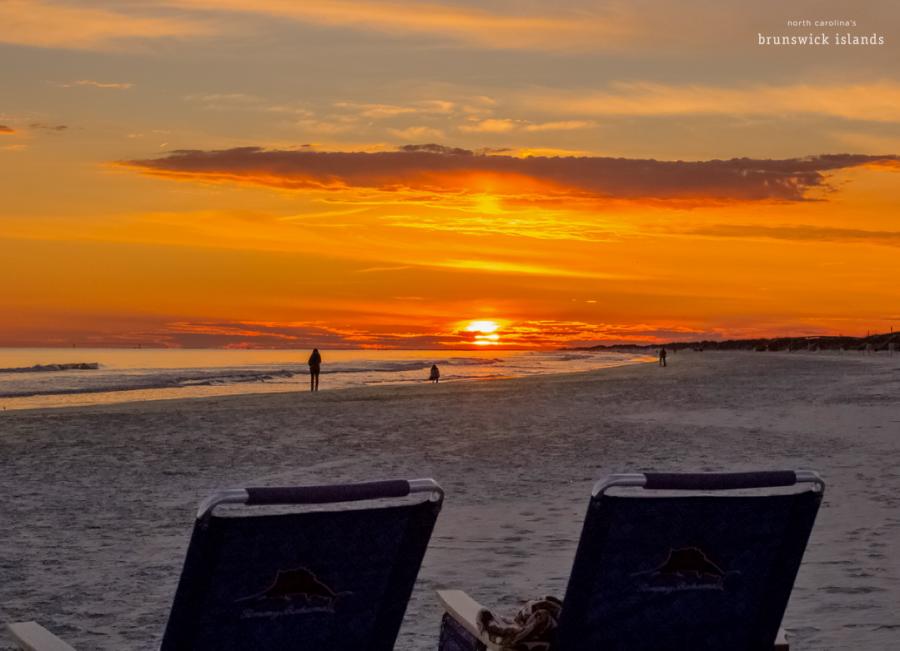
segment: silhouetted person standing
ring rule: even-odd
[[[310,391],[318,391],[319,385],[319,378],[322,360],[321,356],[318,349],[314,349],[308,360],[308,363],[310,371]]]
[[[659,352],[659,366],[663,367],[667,367],[667,353],[666,348],[662,347]]]
[[[440,372],[438,366],[435,364],[433,364],[430,370],[430,375],[429,380],[433,383],[438,383],[440,378]]]

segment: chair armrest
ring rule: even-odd
[[[784,629],[780,628],[777,635],[773,651],[789,651],[789,644],[786,638],[786,633]]]
[[[15,642],[25,651],[76,651],[71,646],[35,622],[24,622],[7,624],[6,628]]]
[[[437,595],[446,613],[461,625],[490,651],[497,651],[502,648],[489,640],[487,636],[479,632],[477,622],[477,615],[484,607],[462,590],[438,590]]]

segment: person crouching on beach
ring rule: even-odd
[[[667,353],[666,348],[662,347],[659,352],[659,366],[663,367],[667,367]]]
[[[314,349],[308,360],[308,363],[310,371],[310,391],[318,391],[319,387],[319,378],[322,360],[321,354],[319,353],[318,349]]]
[[[438,384],[440,377],[440,372],[438,366],[435,364],[433,364],[430,370],[430,375],[429,380],[433,383]]]

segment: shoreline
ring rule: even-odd
[[[269,385],[267,390],[252,391],[242,390],[249,386],[261,386],[237,384],[218,386],[217,390],[235,388],[233,393],[225,392],[209,395],[181,396],[173,395],[178,392],[189,392],[193,389],[203,389],[207,387],[157,387],[146,389],[97,390],[24,396],[0,397],[0,418],[4,412],[12,413],[55,410],[77,410],[159,402],[200,401],[226,399],[238,399],[243,397],[278,396],[285,394],[301,395],[313,392],[291,386],[274,389],[282,385]],[[443,379],[438,386],[456,385],[487,382],[499,382],[607,372],[611,370],[656,362],[656,358],[649,357],[645,359],[635,359],[593,369],[559,372],[536,373],[532,375],[516,375],[459,379]],[[125,393],[142,393],[172,391],[172,397],[160,396],[145,396],[132,399],[84,404],[13,407],[4,406],[4,401],[18,401],[45,397],[49,400],[63,396],[100,395],[120,396]],[[430,384],[427,378],[415,382],[403,381],[346,387],[322,388],[320,393],[329,393],[371,389],[376,390],[407,390]],[[328,372],[321,375],[327,380]]]
[[[292,385],[231,383],[220,385],[190,385],[178,387],[165,386],[136,388],[75,390],[27,395],[0,396],[0,418],[4,412],[12,413],[57,410],[77,410],[156,402],[200,401],[288,394],[298,395],[311,392]],[[764,355],[770,357],[785,356],[789,358],[799,358],[811,355],[817,358],[840,360],[893,358],[889,352],[866,353],[866,351],[825,349],[816,351],[798,350],[755,351],[751,349],[710,349],[701,352],[681,349],[681,355]],[[656,363],[657,357],[649,355],[643,357],[586,370],[541,372],[530,375],[516,375],[454,379],[450,378],[442,379],[441,386],[473,383],[506,381],[597,373],[604,373],[613,369]],[[402,380],[367,385],[343,386],[320,389],[327,393],[369,389],[408,390],[430,382],[425,378],[417,381]],[[9,403],[44,399],[48,402],[69,396],[109,396],[109,400],[91,403],[59,404],[9,407]],[[677,353],[670,353],[670,360],[677,357]],[[125,399],[120,399],[124,394],[131,394]],[[323,373],[323,377],[327,379],[328,373]],[[171,395],[160,395],[165,392]]]
[[[274,397],[289,394],[297,397],[312,393],[307,390],[287,387],[282,390],[242,391],[212,395],[157,397],[144,397],[127,400],[114,400],[99,403],[8,408],[3,405],[4,398],[0,396],[0,419],[6,413],[96,410],[117,408],[154,403],[164,403],[170,405],[183,402],[194,403],[213,402],[224,400],[256,399],[268,396]],[[686,355],[706,355],[713,356],[736,355],[764,355],[771,358],[780,357],[790,359],[811,357],[816,359],[840,361],[867,360],[876,361],[883,358],[886,363],[890,356],[883,353],[869,355],[862,351],[842,351],[832,350],[810,351],[757,351],[741,349],[737,350],[709,350],[698,353],[694,351],[682,351],[682,358]],[[656,363],[658,358],[647,356],[643,359],[637,359],[596,369],[560,372],[540,373],[527,376],[512,376],[442,380],[438,386],[453,386],[486,383],[550,379],[571,376],[585,376]],[[320,393],[332,394],[359,391],[405,391],[422,388],[428,392],[430,384],[426,378],[418,382],[401,382],[321,389]],[[123,393],[148,391],[148,389],[123,389],[116,391],[92,391],[73,394],[47,394],[48,399],[63,395],[91,395],[102,394],[119,395]],[[150,388],[154,391],[168,390],[174,393],[189,391],[194,387]],[[32,398],[36,396],[14,396],[5,399],[14,400]],[[243,385],[228,385],[238,389]],[[900,364],[900,355],[896,357]]]

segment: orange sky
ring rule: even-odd
[[[564,12],[545,2],[517,10],[504,3],[434,3],[395,22],[401,3],[321,2],[314,10],[298,3],[184,0],[146,3],[140,10],[103,2],[62,3],[15,0],[0,10],[0,53],[19,64],[0,73],[5,94],[0,99],[0,270],[3,275],[0,345],[109,345],[331,347],[551,346],[793,334],[864,334],[900,323],[900,228],[896,223],[900,199],[900,90],[895,49],[821,53],[756,51],[741,40],[756,33],[748,25],[777,30],[785,10],[766,2],[755,14],[724,15],[715,33],[684,25],[696,38],[673,42],[667,4],[651,2],[647,20],[638,20],[623,3],[590,3]],[[82,24],[78,38],[53,27]],[[884,2],[882,19],[897,12]]]

